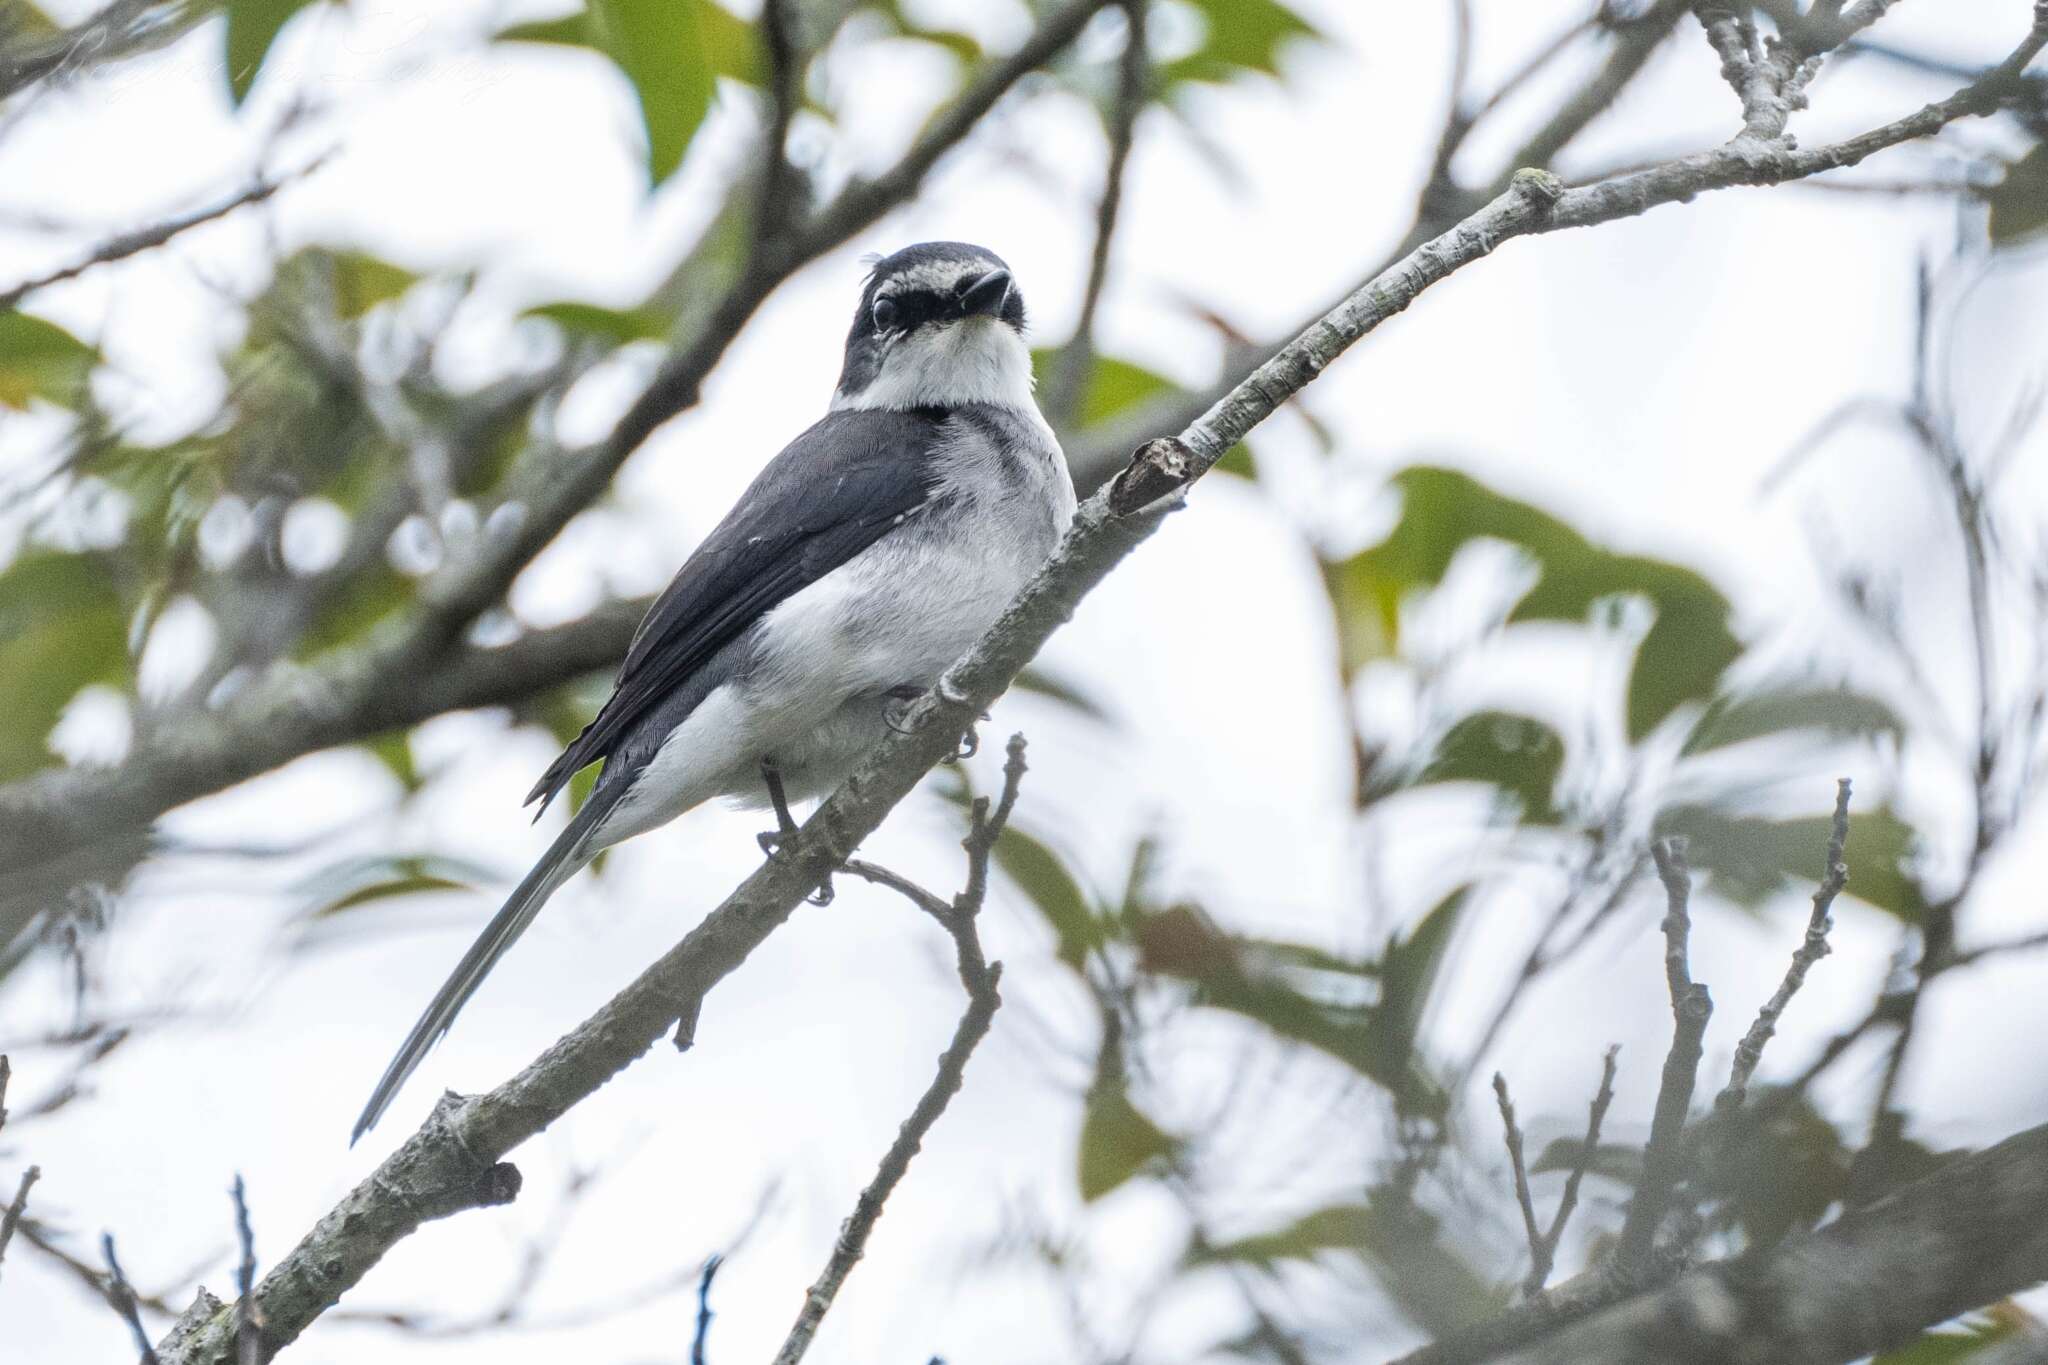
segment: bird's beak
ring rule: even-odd
[[[1010,292],[1012,281],[1009,271],[997,268],[971,281],[963,282],[958,296],[964,315],[999,316]]]

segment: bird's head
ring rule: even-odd
[[[1030,354],[1023,340],[1025,305],[1005,262],[984,247],[958,242],[929,242],[908,247],[875,262],[848,335],[844,365],[833,403],[834,409],[948,407],[977,402],[1032,407]]]

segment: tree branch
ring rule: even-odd
[[[1613,1099],[1619,1047],[1618,1043],[1609,1047],[1603,1055],[1602,1077],[1589,1109],[1588,1122],[1580,1156],[1569,1171],[1551,1224],[1540,1240],[1542,1254],[1534,1262],[1524,1285],[1525,1294],[1533,1298],[1543,1291],[1567,1226],[1576,1207],[1583,1179],[1594,1158],[1607,1111]]]
[[[825,1269],[807,1293],[797,1318],[773,1365],[798,1365],[845,1281],[860,1258],[887,1201],[931,1129],[961,1085],[967,1060],[988,1031],[998,1006],[1001,963],[988,964],[978,936],[977,918],[985,899],[989,856],[1014,807],[1024,771],[1024,737],[1017,733],[1009,742],[1003,793],[992,815],[987,797],[973,802],[969,835],[962,841],[969,863],[966,887],[950,904],[912,882],[875,865],[849,859],[845,870],[901,893],[945,927],[955,941],[959,977],[968,994],[968,1005],[932,1079],[843,1226]]]
[[[1492,1082],[1502,1120],[1504,1143],[1509,1155],[1513,1182],[1532,1262],[1531,1279],[1539,1286],[1548,1275],[1549,1267],[1544,1237],[1537,1220],[1524,1159],[1523,1140],[1504,1075],[1497,1071]]]
[[[0,293],[0,312],[11,310],[32,293],[79,276],[99,266],[138,255],[161,246],[190,229],[223,218],[244,207],[264,202],[290,183],[313,173],[327,158],[323,155],[296,172],[273,179],[260,179],[239,192],[209,206],[113,237],[76,263],[14,285]]]
[[[1793,1237],[1755,1255],[1699,1268],[1663,1289],[1636,1297],[1500,1359],[1518,1365],[1579,1365],[1587,1361],[1681,1360],[1700,1365],[1761,1361],[1790,1365],[1856,1359],[1899,1346],[1924,1328],[2048,1279],[2048,1124],[2015,1136],[1987,1151],[1957,1161],[1873,1204],[1848,1212],[1826,1229]]]
[[[1666,973],[1674,1020],[1674,1036],[1664,1067],[1649,1140],[1644,1152],[1642,1176],[1627,1213],[1617,1255],[1620,1268],[1634,1276],[1646,1277],[1654,1271],[1655,1238],[1673,1191],[1684,1178],[1683,1134],[1702,1051],[1702,1041],[1713,1007],[1707,987],[1690,979],[1688,958],[1690,877],[1681,840],[1671,839],[1652,844],[1653,857],[1668,897],[1663,930],[1666,940]]]
[[[1829,953],[1828,934],[1832,927],[1831,906],[1848,881],[1848,869],[1843,857],[1849,830],[1850,780],[1841,778],[1822,878],[1812,898],[1813,907],[1803,942],[1795,952],[1784,979],[1737,1046],[1729,1083],[1716,1098],[1716,1110],[1739,1109],[1763,1051],[1794,994],[1799,990],[1810,968]]]

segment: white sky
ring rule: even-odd
[[[1914,254],[1952,241],[1954,211],[1938,204],[1797,190],[1729,192],[1596,230],[1520,242],[1444,285],[1328,372],[1308,404],[1339,437],[1339,474],[1315,471],[1296,418],[1277,419],[1260,447],[1282,473],[1280,506],[1217,480],[1088,602],[1049,656],[1124,718],[1109,737],[1006,701],[989,735],[1022,725],[1035,740],[1024,815],[1106,879],[1136,829],[1169,831],[1169,878],[1260,932],[1362,943],[1323,611],[1290,518],[1355,538],[1377,477],[1413,460],[1450,460],[1625,547],[1697,563],[1733,587],[1751,628],[1793,634],[1821,619],[1806,529],[1823,521],[1850,554],[1918,565],[1929,589],[1947,573],[1930,494],[1889,441],[1845,440],[1774,498],[1757,483],[1788,446],[1844,397],[1904,392]],[[239,116],[217,76],[217,30],[44,100],[0,138],[0,286],[69,260],[86,244],[239,184],[292,95],[334,106],[275,152],[288,165],[342,136],[340,156],[269,205],[37,298],[37,309],[103,342],[147,431],[170,435],[218,398],[219,288],[245,294],[265,279],[266,239],[354,243],[416,268],[480,263],[497,318],[475,320],[474,363],[487,368],[513,344],[501,316],[555,297],[628,302],[704,218],[715,169],[746,150],[744,112],[720,114],[679,177],[644,204],[626,88],[595,58],[478,48],[494,6],[359,3],[296,21]],[[245,1173],[267,1263],[408,1132],[441,1086],[478,1090],[505,1076],[610,995],[751,868],[758,816],[703,811],[621,853],[604,881],[564,892],[360,1151],[344,1142],[365,1087],[489,906],[474,895],[406,905],[421,929],[281,960],[272,950],[286,899],[235,863],[154,876],[104,975],[135,1003],[193,991],[213,1008],[128,1046],[95,1073],[101,1097],[11,1135],[9,1158],[42,1163],[35,1211],[90,1242],[112,1227],[132,1278],[150,1288],[208,1258],[208,1286],[227,1291],[227,1181]],[[807,909],[710,999],[693,1054],[658,1051],[515,1157],[529,1179],[519,1204],[433,1226],[402,1244],[345,1303],[462,1310],[493,1301],[575,1163],[620,1163],[580,1208],[535,1311],[570,1310],[722,1249],[772,1184],[772,1216],[719,1277],[714,1360],[766,1359],[953,1025],[959,1003],[937,932],[884,894],[846,884],[830,909]],[[1103,346],[1191,381],[1209,374],[1216,345],[1177,303],[1192,298],[1260,337],[1292,327],[1375,260],[1406,225],[1439,117],[1448,32],[1442,5],[1300,3],[1336,44],[1293,54],[1286,88],[1252,82],[1191,101],[1233,179],[1167,117],[1142,124]],[[729,354],[696,410],[665,428],[625,470],[616,506],[573,527],[516,586],[514,609],[533,624],[571,617],[601,592],[654,590],[764,461],[824,407],[863,253],[935,236],[985,241],[1014,265],[1042,338],[1064,337],[1075,315],[1102,155],[1083,109],[1048,100],[1016,105],[907,207],[781,290]],[[1171,1206],[1136,1186],[1084,1213],[1069,1192],[1081,1065],[1049,1056],[1036,1015],[1084,1055],[1093,1040],[1029,910],[1003,899],[986,925],[1011,1004],[895,1201],[810,1359],[1002,1365],[1060,1357],[1062,1310],[1035,1279],[982,1272],[976,1250],[1023,1209],[1083,1236],[1101,1268],[1087,1291],[1107,1322],[1178,1232]],[[262,842],[339,829],[323,849],[459,851],[513,877],[546,841],[515,809],[547,745],[488,716],[426,726],[417,753],[447,776],[393,821],[386,777],[360,754],[321,755],[176,815],[169,827],[191,839]],[[1606,1041],[1625,1043],[1618,1125],[1646,1117],[1667,1026],[1651,916],[1534,995],[1498,1060],[1538,1125],[1577,1113]],[[1976,1141],[2048,1118],[2048,1088],[2012,1062],[2048,1025],[2037,962],[2008,962],[1943,989],[1908,1088],[1935,1141]],[[291,1353],[298,1362],[681,1359],[695,1306],[685,1297],[574,1332],[417,1343],[374,1329],[318,1330]],[[1725,136],[1734,106],[1691,26],[1568,163],[1583,168]],[[2036,319],[2048,277],[2038,256],[2005,264],[1958,322],[1958,383],[1985,428],[2041,368]],[[113,1317],[17,1246],[0,1281],[0,1319],[31,1360],[113,1357],[124,1348]],[[1759,921],[1710,915],[1694,935],[1694,968],[1720,1002],[1708,1058],[1724,1057],[1795,939],[1792,904]],[[1765,1065],[1790,1067],[1865,1005],[1894,940],[1881,916],[1853,906]],[[945,71],[929,53],[896,50],[839,77],[858,165],[878,165],[922,119]],[[1885,36],[1974,62],[2002,56],[2028,20],[2021,0],[1902,4]],[[1801,138],[1860,128],[1942,91],[1867,63],[1822,78]],[[1438,1021],[1444,1039],[1467,1038],[1519,950],[1510,927],[1459,948]],[[1480,3],[1480,86],[1582,8],[1573,0]],[[866,852],[943,886],[953,867],[944,809],[924,798],[901,810]],[[2039,829],[1987,884],[1973,937],[2041,926]],[[1218,1292],[1180,1303],[1153,1347],[1168,1360],[1229,1329],[1232,1300]],[[56,982],[6,997],[0,1037],[62,1023]],[[1021,16],[965,2],[921,6],[1007,43]],[[1386,854],[1404,878],[1477,855],[1421,840]],[[2048,502],[2037,438],[2007,495]],[[17,1104],[43,1091],[48,1054],[16,1054]],[[602,423],[620,396],[594,392],[580,418]],[[1517,139],[1479,138],[1475,175]],[[1810,775],[1818,810],[1833,762]],[[1927,164],[1907,151],[1871,173]]]

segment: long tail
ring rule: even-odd
[[[492,968],[526,930],[551,894],[593,858],[601,846],[591,837],[617,800],[617,792],[599,792],[594,794],[518,886],[466,953],[419,1019],[381,1077],[352,1132],[351,1146],[378,1121],[400,1088],[445,1033]]]

